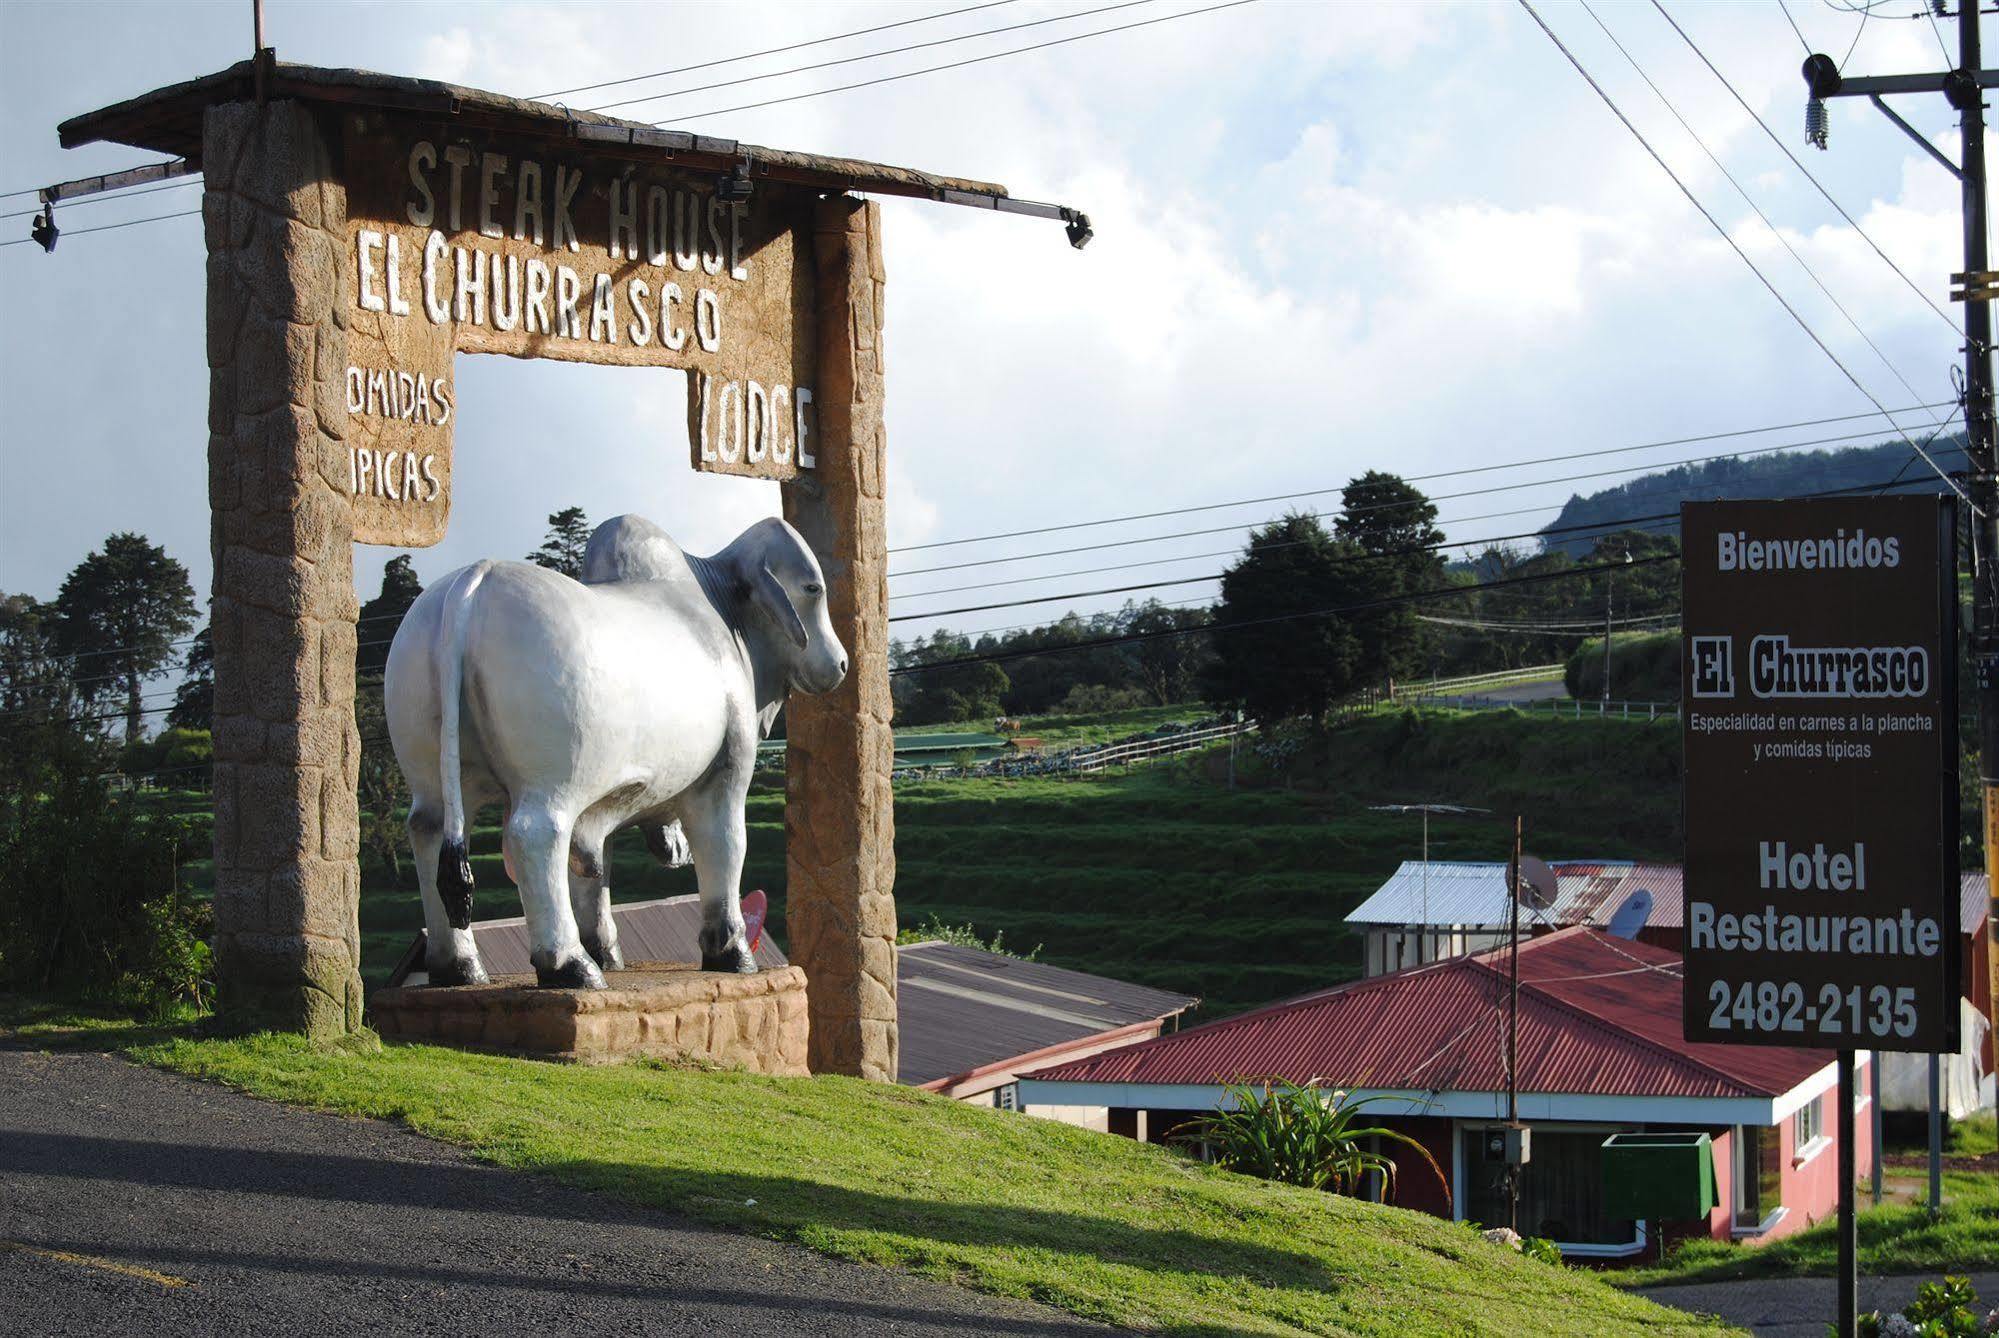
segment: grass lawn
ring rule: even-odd
[[[783,1079],[655,1065],[585,1069],[414,1046],[342,1051],[270,1035],[225,1041],[96,1027],[80,1037],[88,1045],[120,1047],[142,1062],[229,1084],[259,1097],[342,1114],[392,1119],[501,1164],[838,1256],[1043,1303],[1094,1319],[1177,1335],[1272,1334],[1430,1335],[1481,1332],[1584,1336],[1724,1330],[1615,1290],[1590,1273],[1543,1266],[1439,1219],[1219,1172],[1157,1147],[897,1088],[839,1078]],[[30,1042],[62,1045],[78,1034],[46,1019],[20,1028]]]
[[[1944,1213],[1933,1223],[1924,1202],[1887,1202],[1870,1209],[1864,1185],[1858,1222],[1859,1270],[1862,1274],[1940,1274],[1999,1269],[1999,1177],[1987,1172],[1946,1171],[1943,1176]],[[1837,1266],[1837,1222],[1830,1217],[1795,1235],[1758,1248],[1708,1240],[1688,1242],[1673,1253],[1664,1265],[1617,1273],[1618,1285],[1641,1286],[1722,1281],[1736,1278],[1782,1276],[1833,1277]],[[1891,1171],[1885,1179],[1889,1193],[1905,1188],[1910,1173]],[[1927,1196],[1925,1172],[1918,1172],[1915,1198]]]

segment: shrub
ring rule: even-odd
[[[1003,931],[995,933],[989,942],[982,937],[971,923],[955,926],[947,925],[933,913],[922,926],[900,929],[897,938],[898,945],[934,941],[941,941],[955,945],[969,947],[999,955],[1027,961],[1037,960],[1044,947],[1039,944],[1024,953],[1014,952],[1003,947]]]
[[[1552,1240],[1540,1237],[1523,1237],[1520,1243],[1520,1252],[1528,1257],[1550,1265],[1559,1266],[1564,1262],[1559,1246]]]
[[[1352,1100],[1342,1091],[1330,1090],[1316,1081],[1300,1085],[1282,1079],[1225,1084],[1227,1105],[1197,1120],[1174,1140],[1190,1148],[1205,1148],[1214,1162],[1228,1170],[1340,1194],[1354,1194],[1370,1172],[1382,1174],[1388,1199],[1394,1198],[1397,1170],[1395,1159],[1362,1146],[1372,1136],[1414,1149],[1448,1193],[1444,1172],[1426,1148],[1406,1134],[1380,1126],[1357,1127],[1356,1118],[1369,1099]]]
[[[87,766],[50,767],[38,792],[22,795],[0,818],[0,988],[111,1004],[144,1015],[159,1015],[186,1004],[205,1005],[210,993],[209,907],[184,889],[181,867],[197,825],[182,818],[145,814],[115,800]]]
[[[1612,698],[1622,701],[1678,701],[1681,695],[1680,658],[1683,643],[1678,631],[1666,633],[1617,635],[1612,643]],[[1600,637],[1585,641],[1569,658],[1565,671],[1565,684],[1570,696],[1585,700],[1599,699],[1603,691],[1603,641]]]
[[[1919,1286],[1915,1300],[1901,1312],[1884,1316],[1878,1310],[1859,1315],[1858,1331],[1863,1338],[1981,1338],[1999,1331],[1999,1309],[1981,1314],[1977,1295],[1968,1278],[1948,1275],[1940,1282],[1927,1282]],[[1829,1332],[1836,1335],[1837,1327],[1828,1325]]]

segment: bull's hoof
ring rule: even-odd
[[[594,962],[605,971],[618,971],[624,969],[625,964],[620,947],[614,942],[607,951],[599,941],[584,937],[583,944],[585,951]]]
[[[473,985],[482,985],[490,983],[489,976],[480,959],[472,957],[454,959],[438,964],[425,963],[429,985],[439,987]]]
[[[703,952],[701,970],[706,971],[740,974],[754,974],[759,969],[752,953],[739,944],[719,953]]]
[[[585,956],[578,956],[556,964],[546,966],[537,960],[535,967],[538,986],[545,988],[564,988],[601,990],[607,988],[607,983],[597,964]]]

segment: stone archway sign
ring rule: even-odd
[[[811,543],[829,578],[832,620],[854,663],[837,693],[792,699],[787,715],[787,912],[793,959],[807,973],[811,1069],[893,1080],[896,1069],[894,866],[886,611],[880,207],[852,192],[910,196],[1064,220],[1080,246],[1089,224],[1072,210],[1010,199],[1002,187],[851,160],[770,150],[422,80],[277,63],[267,50],[256,60],[63,122],[63,145],[116,141],[183,157],[204,173],[215,675],[216,939],[220,1013],[229,1024],[339,1033],[361,1026],[353,542],[424,547],[442,539],[450,518],[459,352],[681,369],[690,379],[685,433],[693,469],[780,480],[784,514]],[[586,441],[519,443],[555,461],[589,449]]]

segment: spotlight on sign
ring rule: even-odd
[[[53,219],[52,206],[45,203],[41,214],[36,218],[31,226],[31,239],[41,246],[46,253],[52,252],[59,236],[59,230]]]
[[[1071,211],[1066,230],[1067,236],[1072,247],[1079,250],[1083,249],[1095,235],[1087,214]]]
[[[753,185],[749,172],[749,162],[745,158],[737,167],[732,175],[722,178],[718,186],[718,193],[721,199],[734,202],[747,201],[752,195]]]

